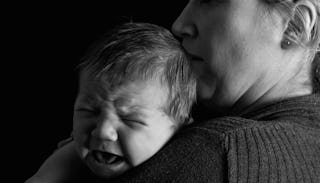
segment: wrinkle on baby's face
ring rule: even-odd
[[[87,164],[94,167],[91,169],[101,176],[107,178],[120,171],[125,171],[131,167],[136,166],[147,160],[152,156],[166,143],[176,130],[175,123],[163,110],[163,106],[167,103],[168,90],[158,82],[141,82],[137,81],[129,82],[111,90],[97,80],[84,80],[81,81],[78,97],[75,104],[74,121],[74,134],[80,156],[85,161],[90,154],[90,151],[98,149],[102,151],[110,152],[125,157],[126,161],[121,169],[115,169],[111,167],[98,168],[91,163]]]

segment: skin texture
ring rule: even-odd
[[[92,79],[85,74],[80,81],[80,88],[78,96],[75,103],[74,122],[74,134],[77,150],[80,157],[94,173],[103,178],[108,178],[119,175],[132,167],[137,166],[151,157],[166,143],[176,130],[175,124],[172,120],[162,109],[166,101],[167,95],[167,90],[156,81],[145,82],[139,81],[131,81],[110,89],[107,84],[99,79]],[[101,152],[108,152],[126,158],[119,164],[102,164],[95,161],[93,153],[94,150]]]
[[[309,94],[311,91],[311,87],[305,87],[299,80],[304,73],[308,68],[301,69],[301,62],[304,53],[301,48],[293,47],[285,49],[281,48],[281,42],[283,41],[287,23],[280,14],[270,10],[264,2],[256,0],[226,0],[216,1],[190,0],[188,4],[180,15],[173,24],[172,29],[177,36],[182,38],[182,43],[187,52],[193,56],[192,62],[192,68],[198,76],[197,84],[198,100],[204,104],[212,112],[222,113],[226,111],[233,113],[239,113],[249,108],[249,106],[253,108],[262,103],[272,102],[281,98]]]

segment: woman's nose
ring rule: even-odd
[[[116,119],[112,119],[111,117],[106,117],[98,122],[96,126],[91,133],[92,136],[99,139],[103,140],[112,141],[117,141],[118,139],[118,135],[116,127]]]
[[[175,21],[172,26],[172,32],[177,36],[183,39],[185,38],[192,37],[196,36],[197,32],[197,30],[195,24],[193,23],[192,16],[192,12],[188,6],[188,4],[179,16]]]

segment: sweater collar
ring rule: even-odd
[[[250,112],[240,115],[243,117],[248,119],[259,120],[273,120],[290,119],[290,120],[294,119],[302,121],[302,119],[314,122],[320,126],[320,94],[313,94],[311,95],[304,96],[292,98],[268,104],[260,108]]]

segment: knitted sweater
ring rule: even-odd
[[[194,123],[176,135],[167,145],[148,161],[135,168],[132,169],[116,179],[106,182],[179,182],[183,183],[194,182],[284,182],[307,182],[320,183],[320,97],[315,95],[311,95],[278,102],[239,117],[226,117],[215,119],[201,123]]]

